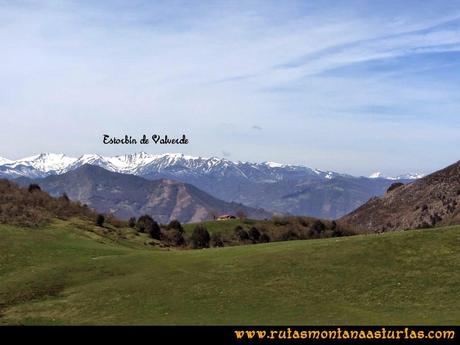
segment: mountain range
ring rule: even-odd
[[[357,177],[330,171],[323,171],[303,166],[288,165],[271,162],[258,163],[236,162],[216,157],[206,158],[189,156],[182,154],[169,154],[153,155],[142,152],[123,156],[108,157],[92,154],[85,154],[78,158],[68,157],[63,154],[46,153],[14,161],[0,158],[0,177],[11,179],[25,177],[34,179],[60,175],[73,171],[87,164],[103,168],[107,171],[138,176],[149,180],[168,179],[192,185],[218,199],[228,202],[240,203],[255,208],[262,208],[272,212],[306,215],[330,219],[342,216],[358,207],[372,197],[382,195],[395,180],[407,182],[419,177],[419,174],[395,177],[386,177],[379,173],[374,174],[370,177]]]
[[[246,216],[256,219],[270,218],[272,214],[263,210],[249,207],[236,203],[225,202],[214,197],[189,184],[167,179],[149,180],[136,176],[112,172],[97,166],[86,164],[82,166],[59,175],[51,175],[41,179],[33,179],[22,177],[15,180],[19,185],[39,184],[41,189],[56,197],[65,193],[72,200],[77,200],[102,213],[113,214],[118,218],[125,219],[132,217],[138,217],[144,214],[148,214],[161,223],[167,223],[175,219],[185,223],[207,220],[222,214],[237,214],[242,211]]]

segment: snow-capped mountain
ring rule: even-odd
[[[110,171],[131,174],[150,178],[159,177],[166,177],[170,178],[187,176],[192,177],[205,176],[217,178],[231,177],[245,179],[255,182],[275,183],[279,181],[296,179],[305,177],[325,179],[352,176],[330,171],[324,171],[303,166],[290,165],[273,162],[254,163],[246,162],[234,162],[226,159],[213,157],[207,158],[191,156],[178,153],[170,153],[155,155],[142,152],[132,154],[107,157],[95,154],[85,154],[77,158],[67,156],[63,154],[45,153],[13,161],[0,157],[0,177],[12,178],[21,177],[39,178],[64,173],[87,164],[99,166]],[[370,179],[381,178],[391,180],[413,179],[422,178],[424,174],[409,174],[392,177],[386,176],[379,171],[369,176]]]
[[[380,172],[374,172],[368,177],[372,179],[380,178],[390,180],[413,180],[422,178],[427,175],[426,174],[420,173],[408,173],[403,175],[399,175],[394,177],[390,176],[387,176]]]
[[[216,178],[231,177],[236,177],[257,182],[273,182],[306,176],[330,179],[334,177],[346,175],[331,172],[323,171],[302,166],[289,165],[272,162],[255,163],[243,162],[235,162],[225,159],[213,157],[209,158],[197,157],[176,153],[171,153],[156,155],[141,152],[132,154],[109,157],[102,156],[95,154],[85,154],[77,158],[69,157],[63,154],[44,153],[14,161],[4,159],[0,160],[0,176],[14,178],[22,176],[34,178],[65,173],[87,164],[99,166],[113,172],[132,174],[140,176],[153,177],[158,174],[162,177],[189,176],[208,176]]]
[[[133,154],[108,157],[95,154],[86,154],[76,158],[60,154],[42,154],[14,161],[3,159],[0,164],[0,178],[29,178],[38,183],[37,179],[53,175],[61,175],[87,165],[99,166],[109,171],[140,176],[148,180],[169,179],[191,184],[216,198],[229,202],[235,202],[269,211],[330,218],[339,217],[351,211],[365,202],[371,197],[383,194],[395,179],[405,180],[419,177],[415,174],[391,178],[386,177],[382,174],[373,174],[371,178],[357,177],[330,171],[324,171],[307,167],[269,162],[256,163],[246,162],[234,162],[226,159],[213,157],[209,158],[190,156],[178,153],[171,153],[155,155],[141,152]]]

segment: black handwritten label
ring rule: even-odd
[[[180,138],[175,137],[171,137],[166,135],[153,134],[150,138],[144,133],[140,138],[136,139],[129,135],[125,135],[121,137],[117,137],[111,136],[107,134],[103,134],[103,144],[107,144],[111,145],[116,144],[140,144],[145,145],[150,143],[164,145],[180,145],[189,144],[189,140],[184,133]],[[152,143],[150,140],[151,137]]]

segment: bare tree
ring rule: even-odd
[[[237,217],[241,220],[243,220],[247,218],[247,217],[246,213],[242,210],[238,210],[236,213]]]

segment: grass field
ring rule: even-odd
[[[199,250],[171,250],[155,248],[146,244],[147,238],[130,233],[114,236],[94,231],[90,225],[57,222],[50,226],[38,229],[23,229],[0,224],[0,324],[460,324],[460,227],[314,240],[294,241]]]

